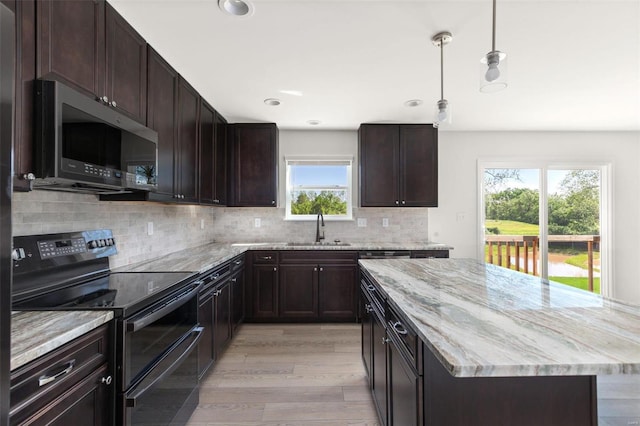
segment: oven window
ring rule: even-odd
[[[197,297],[193,297],[191,300],[145,327],[134,332],[127,332],[125,336],[125,389],[140,378],[154,363],[163,354],[177,341],[197,325]]]

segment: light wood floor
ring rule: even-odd
[[[284,325],[262,324],[246,324],[241,326],[239,333],[201,385],[199,406],[192,416],[188,426],[368,426],[379,425],[367,384],[360,354],[360,326],[356,324],[288,324]],[[623,426],[640,425],[640,376],[606,376],[598,378],[598,408],[601,426]]]

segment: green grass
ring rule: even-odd
[[[498,228],[500,235],[538,235],[539,231],[539,226],[537,225],[514,221],[502,220],[485,220],[485,228]]]
[[[566,260],[565,263],[588,270],[588,253],[583,252],[583,253],[578,254],[571,257]],[[600,252],[594,252],[593,257],[594,261],[599,260],[600,258]],[[600,269],[594,266],[594,271],[600,271]]]
[[[571,286],[579,289],[588,290],[588,278],[584,277],[549,277],[549,280],[557,282]],[[600,294],[600,277],[594,277],[593,279],[594,293]]]

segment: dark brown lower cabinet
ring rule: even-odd
[[[199,298],[198,317],[198,322],[203,329],[200,340],[198,344],[198,370],[199,378],[202,378],[204,374],[210,367],[214,361],[213,332],[213,289],[209,289],[200,294]]]
[[[369,385],[371,388],[372,370],[372,340],[373,318],[373,305],[371,300],[366,293],[365,289],[361,287],[360,292],[360,306],[359,317],[361,321],[361,339],[362,357],[365,370],[369,380]]]
[[[261,265],[253,265],[251,269],[252,283],[252,293],[251,297],[252,303],[252,307],[251,318],[261,320],[272,320],[277,319],[279,315],[278,304],[278,268],[276,264],[271,264]]]
[[[396,426],[415,426],[422,425],[421,412],[422,379],[402,355],[400,347],[401,343],[395,342],[393,338],[390,338],[387,347],[388,374],[389,418],[389,424]]]
[[[319,282],[318,289],[319,317],[323,320],[341,320],[350,321],[354,320],[356,316],[357,296],[357,276],[358,268],[356,264],[321,264],[319,267]]]
[[[280,301],[280,318],[314,319],[318,317],[318,265],[296,264],[282,264],[280,267],[279,293]]]
[[[113,424],[114,390],[110,345],[113,338],[110,325],[104,325],[39,358],[11,373],[11,400],[10,425],[31,424],[97,426]]]
[[[374,401],[378,414],[383,426],[388,426],[387,391],[387,375],[386,352],[386,347],[387,339],[384,324],[384,319],[380,318],[379,313],[375,309],[372,315],[372,346],[371,350],[372,356],[372,368],[371,389]]]
[[[222,352],[230,342],[232,337],[231,310],[231,291],[230,282],[228,279],[216,287],[213,295],[214,309],[214,333],[213,337],[214,347],[214,359],[218,360]]]
[[[233,274],[230,280],[232,305],[232,333],[235,333],[235,331],[244,319],[245,311],[245,274],[244,267]]]

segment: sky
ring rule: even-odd
[[[514,188],[522,188],[539,189],[539,169],[519,169],[520,181],[513,179],[508,180],[503,187],[505,188],[509,187]],[[561,189],[560,184],[566,175],[571,170],[548,170],[548,180],[547,185],[548,189],[548,193],[552,194],[560,192]]]

